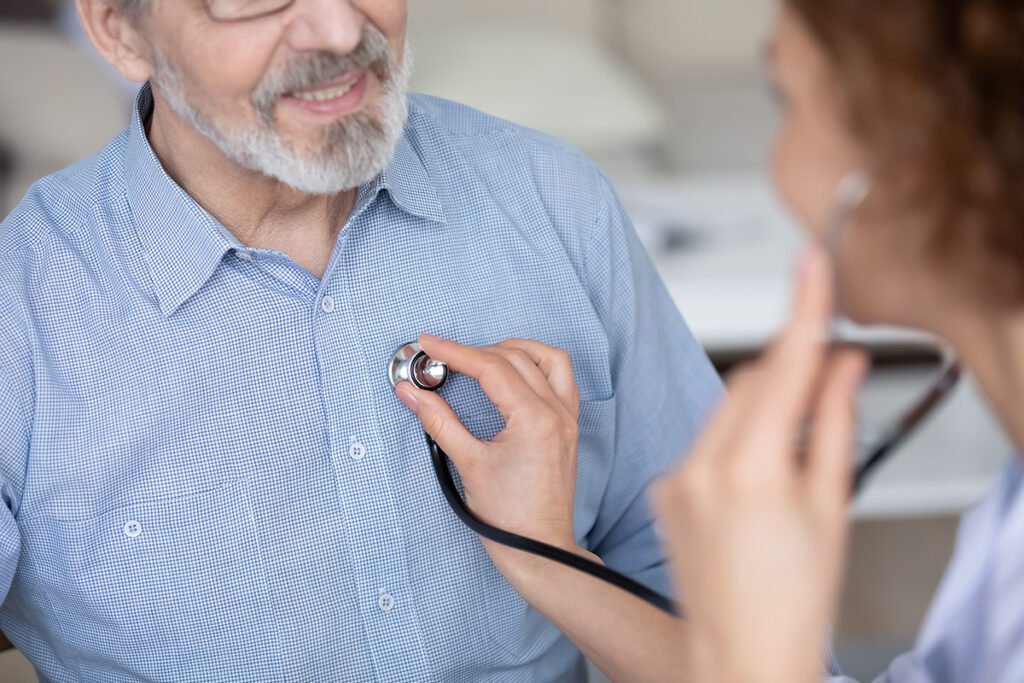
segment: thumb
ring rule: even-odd
[[[448,403],[437,393],[418,389],[408,382],[402,382],[397,385],[395,390],[400,401],[416,415],[427,433],[455,463],[461,472],[465,465],[469,465],[484,445],[467,430]]]

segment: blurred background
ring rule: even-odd
[[[773,0],[411,0],[411,30],[416,62],[415,89],[467,103],[488,112],[551,133],[585,150],[606,169],[690,326],[722,372],[755,354],[781,323],[786,311],[789,269],[800,244],[799,233],[774,198],[766,174],[776,113],[762,78],[761,53],[775,13]],[[837,652],[847,672],[864,680],[875,676],[892,656],[909,648],[953,546],[956,524],[963,511],[981,497],[1011,449],[985,411],[972,387],[963,385],[937,418],[880,474],[854,507],[855,526],[842,619],[836,627]],[[97,151],[126,124],[136,86],[121,81],[85,46],[70,5],[42,0],[0,0],[0,199],[0,215],[5,215],[35,179]],[[938,356],[926,340],[897,330],[854,332],[871,345],[877,366],[863,398],[865,430],[898,411],[933,374]],[[0,682],[35,681],[31,668],[14,650],[0,655]]]

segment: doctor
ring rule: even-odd
[[[846,236],[833,256],[811,248],[799,268],[791,323],[763,360],[738,374],[730,393],[688,459],[655,489],[679,585],[690,617],[678,646],[686,655],[687,676],[680,680],[738,683],[810,682],[819,675],[819,648],[807,647],[824,638],[822,625],[834,617],[846,543],[855,396],[867,365],[858,353],[829,354],[826,331],[837,299],[861,323],[911,326],[944,337],[956,350],[1021,453],[1024,452],[1024,3],[1021,0],[789,0],[783,3],[770,54],[784,115],[775,158],[775,180],[796,215],[813,236],[823,237],[835,212],[836,189],[853,172],[869,179],[873,191],[850,217]],[[993,492],[964,522],[957,552],[914,652],[898,659],[880,681],[1024,681],[1024,497],[1020,462],[1016,457]],[[421,396],[417,413],[467,475],[467,494],[481,513],[500,519],[502,509],[532,512],[531,528],[565,525],[572,480],[573,450],[518,436],[511,420],[498,459],[465,438],[437,397]],[[492,398],[500,406],[527,399],[540,423],[570,420],[572,397],[565,392],[565,370],[546,349],[533,348],[536,363],[495,372],[493,364],[483,366]],[[524,590],[543,610],[576,610],[573,586],[592,580],[555,567],[535,571]],[[470,370],[481,354],[494,354],[427,339],[428,353]],[[801,459],[793,451],[804,423],[814,419],[809,452]],[[568,409],[551,396],[568,396]]]

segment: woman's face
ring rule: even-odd
[[[783,2],[769,51],[770,73],[782,110],[782,120],[777,135],[773,163],[774,178],[778,191],[796,218],[814,238],[825,238],[837,205],[837,188],[846,175],[866,172],[868,152],[853,136],[845,123],[840,98],[842,87],[825,54],[799,16]],[[893,221],[881,220],[875,210],[869,223],[854,211],[837,258],[843,313],[864,324],[890,324],[926,327],[930,321],[920,319],[914,274],[909,266],[917,261],[898,237],[902,228]],[[875,186],[869,201],[876,199],[883,189]]]

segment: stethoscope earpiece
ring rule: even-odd
[[[852,171],[842,178],[837,187],[836,198],[838,205],[848,211],[858,207],[865,202],[872,189],[872,181],[866,173],[861,171]]]
[[[408,381],[418,388],[429,391],[439,391],[444,385],[448,378],[448,368],[445,363],[430,358],[415,341],[401,346],[393,356],[388,368],[390,381],[393,387],[402,382]]]

